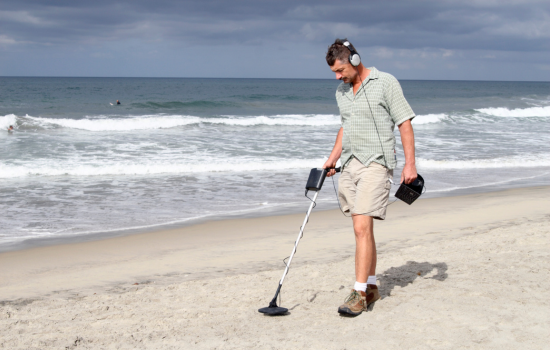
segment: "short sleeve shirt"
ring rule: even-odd
[[[372,161],[383,165],[392,170],[397,166],[394,154],[396,140],[393,132],[396,125],[400,124],[415,117],[414,112],[404,97],[401,86],[396,78],[390,74],[378,71],[375,67],[369,67],[370,75],[364,80],[362,85],[354,96],[352,83],[342,83],[337,87],[336,98],[340,112],[343,131],[341,163],[344,167],[354,156],[367,167]]]

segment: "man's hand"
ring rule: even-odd
[[[332,169],[327,172],[327,177],[330,177],[336,174],[336,172],[334,168],[336,167],[337,160],[332,160],[329,158],[325,163],[323,166],[323,169]]]
[[[400,183],[410,184],[411,183],[416,180],[417,176],[417,173],[416,168],[414,164],[408,164],[406,163],[404,168],[403,169]]]

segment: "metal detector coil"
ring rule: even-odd
[[[395,194],[395,197],[401,200],[410,205],[417,199],[421,196],[424,186],[424,180],[420,174],[417,174],[417,179],[410,184],[401,183],[401,184],[398,190]]]

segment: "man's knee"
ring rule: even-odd
[[[358,215],[354,216],[353,225],[354,230],[356,238],[364,239],[368,239],[372,238],[373,234],[373,219],[369,216]]]

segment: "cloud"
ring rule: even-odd
[[[254,1],[246,0],[224,1],[142,1],[99,0],[92,2],[58,1],[3,0],[5,11],[0,12],[4,34],[21,41],[34,42],[39,41],[62,45],[68,45],[98,41],[126,40],[132,38],[188,43],[192,45],[238,43],[266,43],[285,40],[306,41],[325,44],[338,36],[347,36],[360,46],[380,46],[411,49],[429,47],[449,50],[464,49],[525,50],[548,50],[550,34],[550,3],[546,1],[466,1],[460,2],[429,0],[411,2],[406,0],[382,1],[351,1],[344,3],[329,1]]]
[[[17,42],[13,39],[5,35],[0,35],[0,46],[5,45],[11,45],[16,43]]]
[[[12,22],[25,24],[32,25],[45,25],[44,21],[37,17],[30,14],[26,11],[0,11],[0,20],[7,22]]]
[[[208,60],[202,59],[210,67],[223,64],[239,66],[235,61],[255,55],[262,55],[264,62],[280,66],[289,65],[288,52],[298,49],[301,57],[321,57],[319,65],[324,65],[324,51],[336,37],[348,37],[364,57],[375,62],[383,62],[394,69],[426,71],[434,66],[447,67],[461,67],[461,60],[475,58],[481,73],[489,62],[495,62],[493,70],[504,68],[498,63],[509,64],[522,60],[530,65],[528,69],[544,70],[550,48],[550,2],[546,0],[421,0],[415,1],[349,0],[345,2],[322,0],[231,0],[192,1],[164,0],[105,0],[83,1],[55,0],[3,0],[0,15],[0,61],[17,68],[22,56],[60,57],[75,53],[84,62],[88,57],[100,60],[112,59],[111,63],[131,61],[140,74],[151,67],[152,58],[178,55],[188,59],[209,53]],[[313,72],[321,67],[294,65],[296,72],[283,72],[291,76],[300,76],[300,69]],[[122,63],[117,72],[133,66]],[[262,75],[265,67],[255,67]],[[252,67],[247,60],[245,68]],[[242,68],[233,68],[240,73]]]

